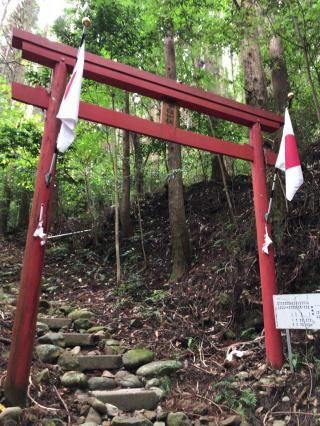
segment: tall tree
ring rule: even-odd
[[[289,84],[289,80],[282,44],[280,37],[275,35],[270,39],[269,49],[269,53],[271,65],[272,79],[272,88],[275,105],[277,112],[283,113],[285,107],[287,103],[287,96],[290,89]]]
[[[23,81],[24,69],[21,65],[21,60],[16,51],[11,45],[12,29],[14,27],[25,30],[31,30],[35,27],[38,17],[39,7],[36,0],[21,0],[11,14],[9,16],[1,32],[3,36],[0,51],[0,75],[6,77],[8,81]],[[5,22],[5,13],[2,18]]]
[[[168,192],[169,214],[171,229],[171,238],[173,262],[171,276],[172,281],[179,279],[186,272],[190,258],[190,250],[189,235],[186,222],[182,176],[181,146],[176,144],[168,144]],[[176,68],[173,29],[171,24],[167,30],[166,36],[164,40],[166,75],[168,78],[176,80]],[[178,125],[176,121],[173,125]]]
[[[122,164],[122,197],[120,211],[120,219],[121,223],[122,233],[124,237],[130,237],[132,234],[132,222],[130,216],[130,184],[131,180],[130,171],[130,133],[124,129],[122,139],[123,143]],[[129,114],[129,93],[125,91],[125,101],[124,112]]]
[[[253,0],[246,0],[241,6],[243,10],[246,21],[249,22],[243,35],[243,37],[240,54],[244,77],[244,86],[246,103],[264,108],[267,108],[267,86],[265,73],[263,65],[261,52],[258,40],[258,27],[255,20],[257,13],[257,11]]]

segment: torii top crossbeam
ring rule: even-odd
[[[89,79],[140,94],[151,98],[169,102],[172,101],[182,107],[250,127],[259,121],[263,131],[273,132],[283,125],[283,118],[276,114],[244,104],[176,82],[170,79],[158,76],[136,68],[106,59],[91,53],[85,53],[84,78]],[[23,58],[53,68],[63,57],[69,71],[73,70],[77,55],[77,49],[63,44],[52,42],[46,39],[18,29],[14,29],[12,46],[21,49]]]
[[[238,144],[180,129],[165,123],[157,123],[83,102],[80,103],[79,117],[86,120],[124,129],[159,139],[251,161],[258,249],[264,318],[266,354],[267,360],[273,367],[280,368],[282,364],[282,349],[280,332],[275,327],[272,296],[277,293],[273,251],[272,246],[268,255],[262,252],[265,230],[271,233],[270,225],[264,220],[267,209],[267,194],[265,176],[265,161],[270,165],[275,164],[275,154],[270,151],[264,155],[262,144],[262,131],[274,132],[283,125],[283,118],[273,113],[246,105],[125,65],[86,52],[84,70],[84,77],[89,79],[193,110],[246,126],[250,129],[249,144]],[[48,170],[52,168],[60,122],[56,117],[66,87],[67,73],[72,71],[76,61],[77,50],[69,46],[52,42],[46,39],[21,30],[13,29],[13,46],[21,50],[24,58],[54,69],[50,94],[43,88],[35,88],[13,83],[13,98],[17,100],[47,109],[46,119],[42,142],[23,264],[9,360],[5,385],[6,398],[14,405],[24,405],[31,364],[45,247],[35,235],[35,231],[41,222],[45,233],[49,226],[50,209],[54,185],[54,166],[52,171],[53,181],[47,185],[46,177]]]

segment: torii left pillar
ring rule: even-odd
[[[20,283],[20,289],[17,304],[9,359],[5,385],[5,397],[10,404],[16,406],[25,406],[32,359],[40,292],[40,286],[43,266],[45,247],[41,245],[41,238],[33,236],[39,222],[40,211],[43,210],[43,227],[45,232],[48,231],[54,183],[54,167],[52,171],[52,179],[50,185],[46,185],[45,176],[49,171],[56,146],[56,142],[60,127],[60,121],[56,118],[65,89],[67,78],[67,66],[62,60],[54,67],[49,105],[47,112],[41,147],[34,193],[27,237]]]

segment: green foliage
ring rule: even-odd
[[[242,331],[240,335],[242,337],[240,338],[249,339],[254,339],[256,336],[256,332],[255,328],[251,327]]]
[[[163,302],[170,297],[170,292],[166,290],[160,289],[156,290],[153,290],[152,295],[148,297],[144,300],[147,302],[154,304],[158,304],[159,302]]]
[[[118,286],[115,290],[115,294],[118,296],[128,297],[134,299],[134,300],[138,299],[142,298],[141,297],[145,292],[145,288],[144,284],[139,275],[131,275],[130,278],[118,285]]]
[[[256,396],[254,392],[251,388],[241,388],[238,383],[237,379],[231,376],[232,377],[228,377],[224,380],[212,385],[212,390],[216,392],[215,399],[216,403],[222,403],[238,413],[245,418],[251,414],[255,408],[257,401]]]

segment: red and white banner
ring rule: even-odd
[[[71,77],[66,88],[57,116],[62,122],[57,141],[57,148],[60,152],[64,152],[73,143],[75,136],[75,129],[78,121],[78,117],[80,98],[84,63],[85,43],[84,41],[79,50],[77,61]]]
[[[288,109],[286,107],[285,114],[285,120],[281,142],[279,152],[275,166],[277,168],[285,171],[286,193],[286,198],[290,201],[292,200],[296,192],[303,183],[304,181],[296,142]]]

